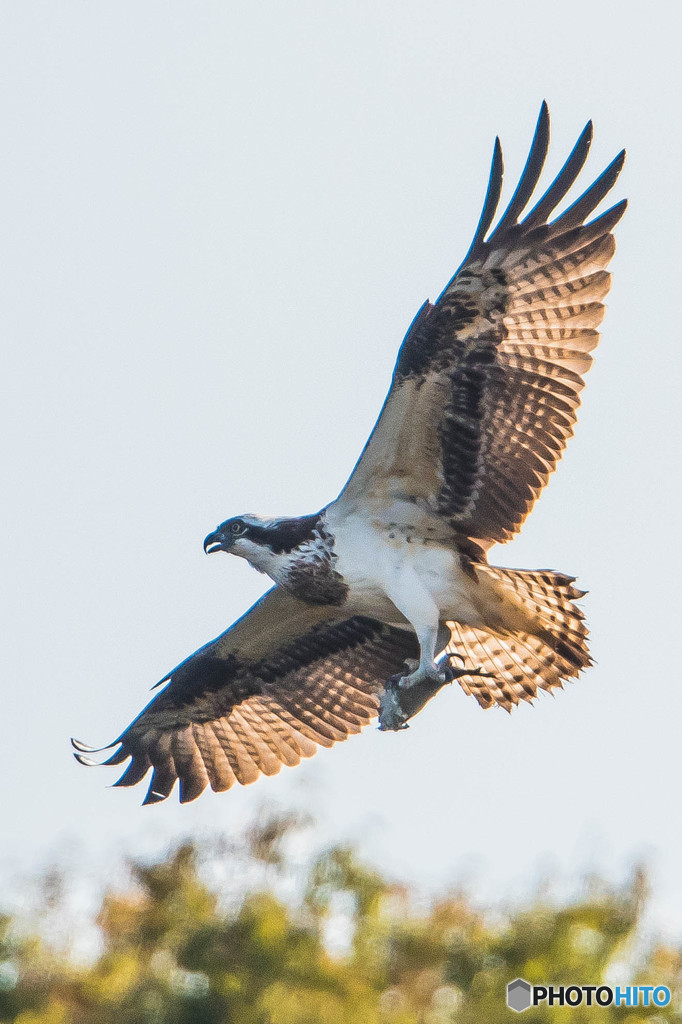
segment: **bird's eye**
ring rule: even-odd
[[[242,522],[236,521],[231,524],[230,530],[233,534],[238,535],[244,533],[246,528]]]

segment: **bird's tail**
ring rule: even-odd
[[[585,594],[573,586],[574,578],[552,571],[524,571],[477,565],[477,575],[487,577],[504,604],[518,612],[518,620],[508,628],[481,629],[450,622],[451,640],[446,649],[465,658],[465,666],[471,665],[487,675],[462,676],[459,681],[466,693],[472,694],[484,708],[497,704],[509,710],[521,700],[531,701],[540,689],[553,690],[591,664],[587,643],[588,633],[582,612],[573,602]]]

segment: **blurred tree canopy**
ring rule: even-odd
[[[641,874],[618,890],[595,881],[585,884],[581,898],[562,906],[540,896],[523,909],[480,909],[462,892],[445,892],[427,905],[408,890],[361,863],[352,849],[341,845],[323,852],[311,865],[293,858],[288,844],[299,823],[294,815],[261,817],[236,845],[184,844],[154,863],[131,862],[124,882],[104,893],[96,919],[80,923],[95,936],[90,957],[76,956],[68,941],[55,941],[46,922],[60,916],[69,880],[45,879],[45,916],[0,915],[0,1021],[16,1024],[448,1024],[496,1024],[509,1021],[601,1024],[682,1021],[677,994],[682,973],[682,950],[651,939],[644,943],[637,929],[647,894]],[[519,976],[538,984],[666,984],[674,991],[667,1008],[537,1007],[518,1017],[505,1007],[506,983]]]

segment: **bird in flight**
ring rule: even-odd
[[[100,763],[88,757],[95,749],[73,740],[77,759],[84,764],[128,765],[115,785],[132,787],[152,771],[145,804],[166,799],[179,779],[180,802],[193,801],[208,786],[219,792],[273,773],[355,733],[377,716],[383,730],[399,730],[446,683],[455,680],[484,707],[511,708],[569,680],[590,664],[585,624],[573,578],[554,571],[522,571],[489,565],[486,551],[517,534],[572,434],[585,373],[590,367],[611,278],[606,269],[616,247],[612,232],[627,206],[624,200],[590,220],[594,210],[612,188],[625,161],[623,151],[564,212],[550,219],[582,170],[591,143],[592,123],[587,124],[557,177],[526,213],[541,175],[549,143],[549,115],[543,103],[526,165],[510,202],[493,227],[502,187],[503,156],[497,139],[483,212],[467,255],[435,303],[424,302],[400,347],[388,397],[350,478],[335,501],[313,515],[276,519],[247,514],[225,520],[203,543],[207,553],[222,551],[245,559],[275,585],[227,631],[191,655],[161,681],[165,687],[108,749],[114,752]]]

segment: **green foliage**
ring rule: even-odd
[[[610,980],[620,964],[619,983],[666,984],[677,991],[682,974],[682,951],[659,942],[641,943],[637,929],[646,894],[640,875],[620,890],[591,882],[580,899],[565,907],[542,898],[515,912],[482,911],[463,893],[447,893],[419,910],[412,893],[359,862],[354,850],[340,845],[325,852],[311,865],[302,868],[289,853],[288,839],[301,822],[293,815],[259,818],[239,845],[222,850],[183,844],[155,864],[131,863],[127,883],[105,893],[95,923],[101,946],[88,964],[51,940],[44,921],[0,916],[0,1021],[16,1024],[449,1024],[507,1024],[511,1021],[598,1024],[682,1021],[675,1007],[656,1009],[542,1007],[518,1017],[505,1006],[506,983],[519,975],[534,983],[595,984]],[[60,912],[62,892],[46,880],[50,915]],[[227,875],[219,884],[210,874],[217,866]]]

